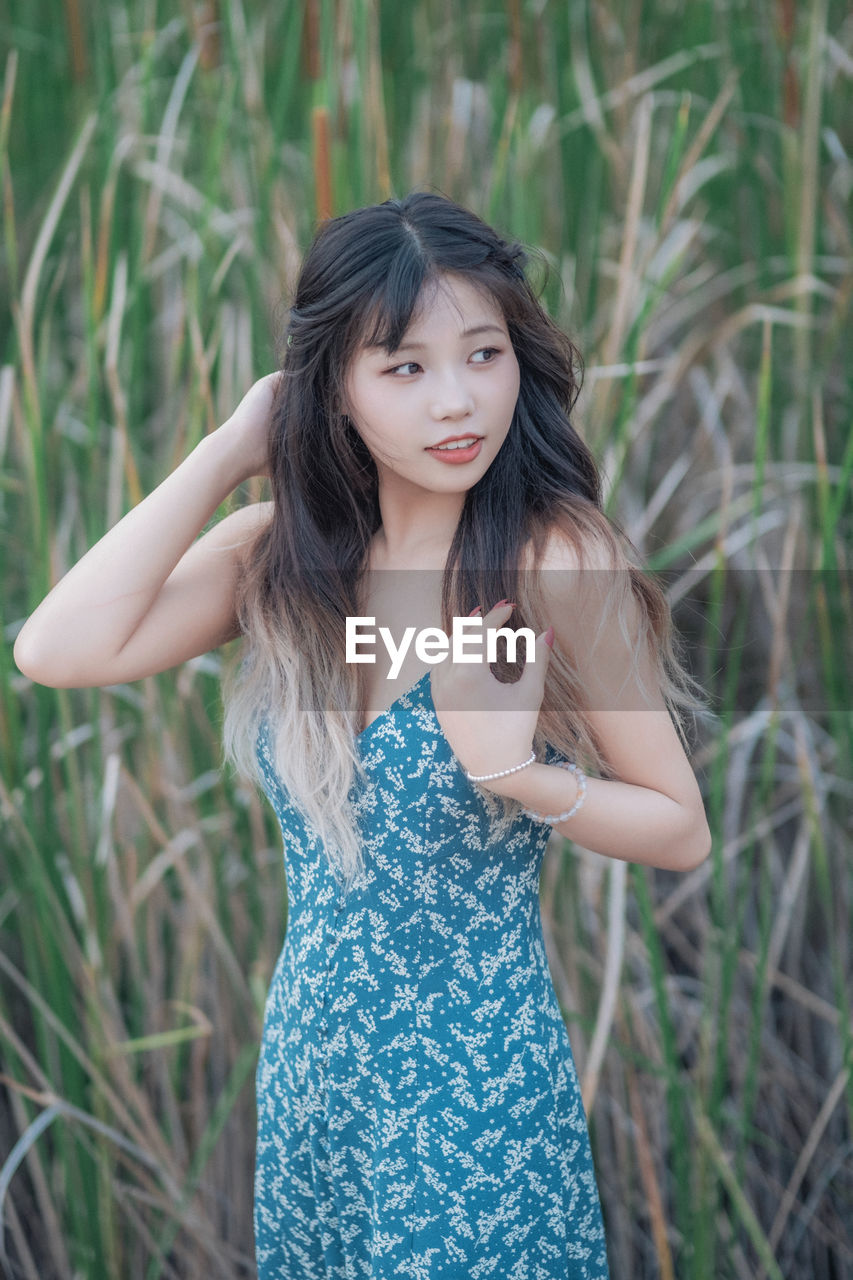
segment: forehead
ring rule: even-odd
[[[358,350],[368,356],[409,348],[425,347],[431,341],[440,341],[448,332],[448,322],[452,327],[452,335],[461,339],[483,333],[506,333],[505,320],[500,306],[486,288],[474,282],[445,275],[425,282],[412,307],[408,318],[384,299],[380,300],[362,328],[363,337]]]

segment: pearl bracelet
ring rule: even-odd
[[[495,779],[509,775],[519,771],[527,767],[535,762],[535,750],[533,750],[526,761],[509,769],[484,775],[473,775],[463,768],[463,772],[468,781],[473,782],[480,782]]]
[[[522,809],[522,815],[537,821],[554,825],[564,822],[574,815],[579,809],[583,803],[586,795],[586,777],[577,764],[570,762],[554,762],[557,766],[573,772],[576,776],[578,787],[578,793],[575,803],[570,810],[562,814],[556,815],[541,815],[526,809]]]

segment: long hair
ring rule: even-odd
[[[367,700],[361,665],[345,663],[345,618],[358,614],[370,542],[380,526],[377,471],[372,457],[344,411],[347,373],[360,346],[378,344],[391,354],[398,348],[429,287],[450,272],[484,293],[503,313],[520,371],[520,390],[508,434],[488,471],[467,493],[442,578],[442,627],[449,635],[453,619],[503,597],[517,602],[510,625],[532,627],[536,635],[546,626],[539,569],[548,534],[559,529],[584,567],[591,548],[605,551],[615,589],[606,594],[624,634],[630,634],[637,661],[644,657],[683,739],[680,710],[703,707],[678,654],[668,606],[661,588],[631,563],[632,543],[603,511],[596,460],[569,420],[584,371],[579,351],[541,307],[524,273],[529,259],[520,243],[508,241],[473,213],[437,193],[418,191],[327,220],[320,227],[303,261],[281,348],[282,373],[271,412],[268,447],[273,517],[245,550],[236,609],[243,637],[239,662],[222,673],[224,755],[248,778],[263,786],[255,744],[266,719],[278,778],[319,838],[346,891],[363,869],[361,841],[352,803],[353,784],[365,776],[355,744]],[[534,747],[541,753],[546,743],[604,776],[613,776],[587,715],[584,690],[569,657],[553,650]],[[487,809],[502,833],[519,810],[518,802],[485,794]],[[498,679],[522,669],[499,662]],[[634,620],[626,633],[627,609]]]

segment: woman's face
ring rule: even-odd
[[[389,358],[383,348],[361,348],[352,362],[346,385],[346,411],[377,465],[380,485],[405,483],[430,492],[457,492],[470,490],[491,466],[509,430],[519,392],[520,370],[500,309],[462,277],[445,274],[436,288],[430,285],[421,314],[415,317],[397,351]],[[474,447],[438,450],[434,447],[455,437],[474,442]]]

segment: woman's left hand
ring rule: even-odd
[[[433,670],[431,678],[432,698],[439,724],[453,752],[463,769],[475,775],[494,773],[521,764],[529,758],[543,697],[553,632],[550,628],[535,639],[535,659],[528,655],[522,676],[513,683],[502,683],[496,679],[485,659],[485,648],[481,662],[454,664],[450,655]],[[512,612],[513,605],[505,603],[493,607],[483,618],[483,642],[485,647],[488,631],[505,624]]]

